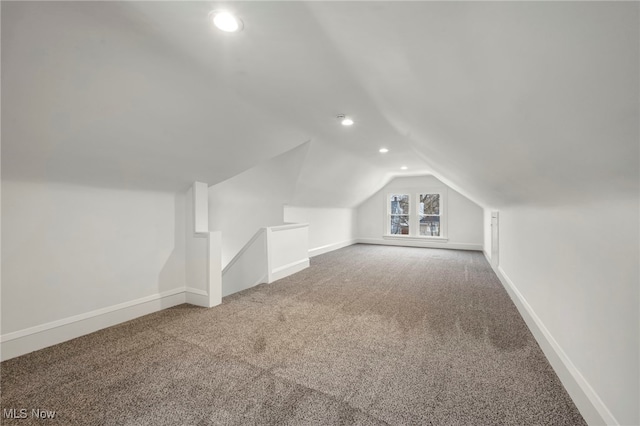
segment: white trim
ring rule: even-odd
[[[445,186],[433,186],[431,187],[416,187],[390,190],[385,193],[383,215],[385,222],[383,226],[384,236],[397,235],[391,233],[390,224],[391,211],[390,198],[393,195],[409,195],[410,212],[399,216],[408,216],[409,220],[409,235],[404,236],[398,235],[400,238],[441,238],[448,239],[448,188]],[[419,211],[419,198],[420,194],[440,194],[440,214],[436,216],[440,217],[440,237],[423,236],[419,235],[419,220],[420,216]]]
[[[240,251],[224,269],[221,274],[221,299],[237,292],[245,290],[258,284],[267,282],[268,266],[269,259],[267,246],[270,232],[267,228],[260,228],[254,235],[243,247]],[[255,278],[256,275],[261,276],[256,282],[251,283]],[[247,253],[251,253],[251,257],[246,258]],[[252,284],[247,286],[247,282]]]
[[[287,276],[291,275],[304,269],[310,266],[309,258],[305,258],[277,268],[273,269],[269,275],[269,283],[271,283]]]
[[[206,183],[194,181],[192,186],[193,202],[193,212],[194,236],[199,237],[203,237],[207,236],[209,232],[208,217],[208,184]]]
[[[171,290],[77,315],[5,334],[0,337],[2,344],[1,352],[3,361],[75,338],[145,315],[174,306],[185,303],[185,286]]]
[[[619,425],[619,423],[600,398],[563,350],[537,315],[527,301],[500,266],[496,269],[492,268],[508,293],[556,373],[588,425]]]
[[[191,287],[186,287],[185,290],[186,293],[191,293],[197,295],[208,296],[208,295],[207,291],[204,290]]]
[[[352,239],[344,241],[330,244],[310,249],[308,253],[309,257],[313,257],[333,251],[342,248],[355,244],[358,240]]]
[[[138,299],[99,309],[59,320],[4,334],[0,338],[2,343],[54,328],[63,326],[94,317],[107,314],[115,311],[124,309],[151,301],[185,292],[185,287],[181,287],[161,293],[148,296]]]
[[[195,306],[208,307],[209,299],[209,295],[204,291],[197,289],[190,288],[185,291],[185,302],[191,304]]]
[[[283,225],[275,226],[266,228],[267,264],[267,283],[271,283],[292,274],[300,271],[310,266],[307,249],[307,257],[282,266],[274,267],[273,252],[273,248],[272,236],[274,232],[289,230],[306,228],[305,238],[306,242],[305,245],[308,246],[308,223],[291,223]]]
[[[265,239],[266,249],[267,279],[267,283],[271,283],[275,279],[272,279],[272,266],[273,262],[272,255],[272,230],[269,228],[265,228]]]
[[[207,299],[206,304],[200,306],[211,308],[222,303],[222,271],[221,262],[222,254],[221,231],[215,231],[209,233],[207,253],[208,255],[207,270],[208,280]]]
[[[426,241],[447,242],[449,238],[443,237],[418,236],[389,234],[388,234],[383,235],[383,239],[411,240],[422,241]]]
[[[209,300],[209,296],[207,291],[190,287],[185,287],[185,302],[197,306],[208,307]]]
[[[233,264],[237,262],[237,261],[242,255],[253,243],[262,233],[266,232],[267,228],[260,228],[252,237],[242,248],[222,270],[222,275],[224,275]]]
[[[250,287],[248,288],[254,287],[260,284],[264,284],[268,283],[268,279],[267,274],[265,274]]]
[[[491,249],[491,259],[490,263],[493,269],[500,266],[500,252],[499,245],[500,247],[499,228],[499,211],[492,211],[490,215],[490,233]]]
[[[424,241],[408,238],[388,239],[380,238],[382,239],[370,238],[360,238],[356,240],[357,243],[366,244],[400,246],[412,247],[429,248],[452,249],[463,250],[482,251],[482,244],[466,243],[455,243],[431,241]]]
[[[308,264],[309,260],[310,259],[306,258],[279,267],[272,270],[272,273],[275,274],[284,270],[296,267],[301,264],[306,263]]]
[[[307,223],[289,223],[281,225],[268,227],[271,231],[275,232],[293,229],[308,227],[310,225]]]

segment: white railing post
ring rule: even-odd
[[[221,234],[220,230],[215,232],[210,232],[208,240],[208,289],[209,307],[217,306],[222,303],[222,263]]]

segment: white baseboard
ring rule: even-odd
[[[206,291],[190,287],[185,287],[185,302],[197,306],[205,307],[209,307],[209,296]]]
[[[309,258],[305,258],[277,268],[274,268],[269,275],[268,282],[271,283],[300,271],[310,266]]]
[[[463,250],[482,251],[483,248],[482,244],[463,243],[438,242],[432,241],[406,240],[407,241],[393,239],[363,238],[358,238],[355,242],[362,244],[387,245],[395,246],[416,247],[429,248],[452,249]]]
[[[330,244],[311,249],[309,251],[309,257],[314,257],[323,254],[342,248],[355,244],[357,242],[354,238],[350,240],[347,240],[342,242]]]
[[[6,334],[0,336],[1,347],[0,358],[3,361],[60,343],[145,315],[174,306],[185,303],[185,288],[181,287],[172,290],[85,313]]]
[[[267,283],[268,279],[267,275],[265,274],[251,286],[253,287],[258,286],[256,285]]]
[[[494,271],[508,293],[557,375],[585,420],[590,426],[601,425],[619,425],[619,423],[584,377],[572,362],[557,342],[526,300],[499,265]],[[491,263],[486,253],[487,260]]]

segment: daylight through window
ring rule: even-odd
[[[425,236],[440,236],[440,194],[420,194],[419,197],[420,201],[419,206],[419,213],[420,235]]]
[[[410,207],[409,195],[405,194],[392,194],[389,199],[390,203],[389,215],[390,223],[390,234],[397,235],[409,235]]]
[[[405,191],[394,193],[387,193],[386,199],[387,223],[386,235],[395,236],[403,236],[415,238],[434,238],[441,239],[446,238],[446,219],[444,210],[446,209],[446,193],[438,190],[430,191]]]

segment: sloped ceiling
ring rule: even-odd
[[[148,2],[2,3],[2,178],[61,180],[96,185],[181,190],[195,179],[214,184],[311,140],[297,183],[293,203],[329,206],[355,206],[407,166],[406,174],[431,173],[480,204],[496,206],[523,203],[549,204],[588,197],[601,190],[637,194],[639,177],[639,3],[537,2],[264,2],[216,4],[205,2]],[[224,34],[211,27],[207,12],[220,8],[236,11],[246,27],[238,34]],[[340,113],[352,114],[357,124],[350,128],[339,127],[335,115]],[[381,145],[391,149],[387,155],[377,153]]]

